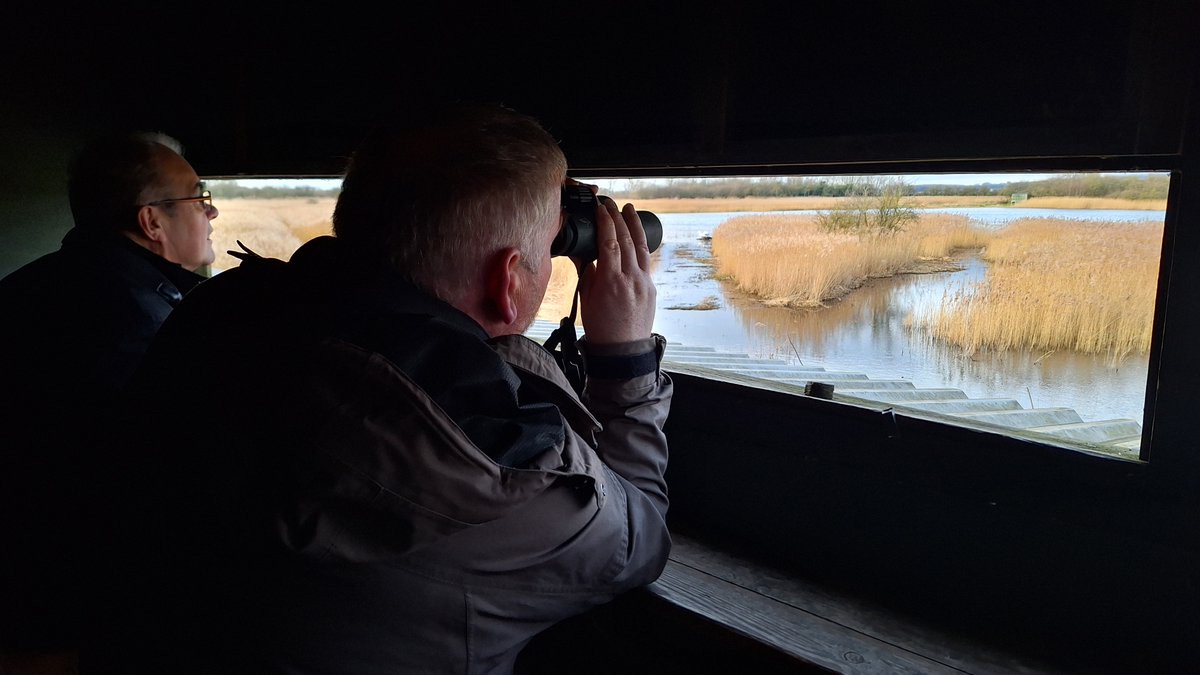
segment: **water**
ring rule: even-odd
[[[1165,215],[1163,211],[1129,210],[1100,210],[988,207],[951,207],[947,208],[924,209],[920,212],[957,214],[966,216],[980,223],[991,225],[1003,225],[1017,219],[1026,218],[1049,218],[1079,220],[1100,220],[1116,222],[1128,222],[1151,221],[1157,223],[1162,223]]]
[[[904,320],[911,313],[930,304],[940,304],[945,293],[984,278],[987,265],[973,258],[964,260],[965,270],[950,273],[907,275],[873,281],[828,308],[815,311],[767,306],[710,276],[710,243],[702,239],[726,220],[744,213],[708,213],[700,214],[660,214],[665,233],[654,278],[659,292],[655,330],[676,342],[821,366],[830,370],[861,372],[874,379],[908,379],[918,388],[956,387],[972,398],[1012,398],[1027,408],[1072,407],[1086,421],[1129,419],[1142,423],[1148,364],[1145,356],[1130,357],[1114,367],[1100,357],[1058,351],[1050,354],[1010,353],[964,356],[962,351],[905,328]],[[986,224],[1001,225],[1015,218],[1075,218],[1083,220],[1162,221],[1163,212],[985,208],[929,209],[933,211],[963,214]],[[684,310],[709,298],[717,299],[718,310]]]

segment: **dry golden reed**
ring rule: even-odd
[[[574,262],[565,257],[556,257],[552,259],[553,268],[544,299],[537,313],[536,318],[557,322],[569,315],[577,286],[579,276]],[[658,250],[650,255],[650,272],[654,275],[661,263],[662,255]],[[576,326],[581,326],[583,319],[583,308],[577,307]]]
[[[713,234],[712,247],[718,275],[729,279],[740,289],[764,299],[767,304],[797,307],[818,307],[853,290],[870,278],[891,276],[900,273],[954,269],[948,258],[955,250],[982,246],[987,235],[971,225],[967,217],[947,214],[921,214],[918,221],[899,233],[879,236],[824,232],[813,216],[781,215],[750,215],[733,218],[720,225]]]
[[[212,267],[217,271],[236,267],[239,261],[225,252],[229,250],[239,250],[236,241],[240,241],[253,251],[263,256],[288,260],[297,248],[310,239],[331,232],[331,216],[336,199],[332,198],[281,198],[277,199],[231,199],[214,201],[220,213],[212,223],[214,229],[212,238],[216,259]]]
[[[1041,208],[1064,209],[1099,210],[1108,209],[1164,211],[1166,207],[1166,199],[1130,199],[1091,197],[1063,197],[1035,197],[1013,204],[1013,208]]]
[[[1144,354],[1149,349],[1163,225],[1152,221],[1125,223],[1024,218],[993,234],[982,255],[989,264],[986,280],[975,286],[957,291],[927,315],[910,317],[910,323],[963,348],[969,354],[984,350],[1066,350],[1107,355],[1113,364],[1131,354]]]
[[[550,279],[545,297],[537,313],[537,318],[556,322],[569,315],[578,279],[578,274],[573,262],[567,258],[558,257],[551,260],[553,265]]]
[[[869,278],[947,269],[948,256],[961,249],[981,248],[989,267],[984,283],[956,291],[926,315],[910,317],[908,323],[963,348],[968,355],[983,350],[1067,350],[1108,355],[1113,363],[1131,354],[1145,354],[1149,347],[1162,234],[1161,222],[1105,222],[1053,219],[1022,219],[994,232],[973,227],[962,216],[922,214],[918,223],[893,236],[871,237],[822,231],[811,216],[759,215],[736,217],[720,225],[712,236],[718,274],[731,280],[738,288],[762,298],[766,304],[816,308],[853,290]]]

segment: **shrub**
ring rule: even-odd
[[[904,205],[904,199],[910,192],[909,185],[898,179],[873,178],[858,182],[848,196],[844,204],[817,214],[817,223],[824,231],[874,236],[887,236],[903,231],[907,225],[919,220],[915,210]]]

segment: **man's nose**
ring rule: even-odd
[[[215,219],[219,214],[218,208],[214,205],[209,205],[206,214],[209,220]]]

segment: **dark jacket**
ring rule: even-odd
[[[0,334],[0,537],[0,647],[60,647],[73,645],[81,602],[76,578],[80,570],[81,507],[89,506],[83,479],[91,470],[110,404],[136,368],[158,328],[183,296],[204,279],[116,234],[91,234],[72,228],[64,238],[60,250],[37,259],[0,280],[0,313],[4,326]]]
[[[215,278],[186,300],[160,332],[135,391],[147,401],[171,381],[195,384],[156,418],[187,433],[152,447],[141,467],[162,490],[142,490],[145,502],[130,511],[156,515],[146,568],[135,573],[157,634],[135,631],[137,647],[166,646],[160,660],[146,671],[353,673],[506,673],[525,643],[545,627],[658,577],[668,554],[665,424],[672,382],[657,366],[664,345],[659,337],[624,350],[654,353],[648,371],[620,380],[592,379],[581,403],[544,347],[519,335],[492,340],[468,316],[396,279],[361,278],[330,237],[303,246],[288,262],[254,260]],[[591,348],[589,359],[622,359]]]
[[[6,349],[1,355],[7,380],[19,374],[28,378],[22,385],[53,393],[62,390],[67,382],[100,401],[111,397],[133,373],[161,324],[186,293],[206,278],[161,257],[118,234],[94,233],[73,229],[64,237],[61,248],[28,264],[0,280],[0,311],[7,327],[1,338]]]

